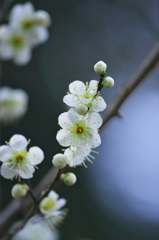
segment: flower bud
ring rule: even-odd
[[[109,88],[110,88],[114,86],[114,79],[108,76],[104,78],[102,83],[104,87]]]
[[[71,186],[76,183],[77,177],[76,179],[76,175],[74,173],[68,172],[70,173],[63,174],[62,173],[61,178],[66,185]]]
[[[60,154],[56,154],[53,158],[52,163],[56,168],[60,169],[64,168],[67,164],[66,160],[67,162],[67,160],[66,156],[64,154],[58,153]]]
[[[107,66],[103,61],[101,61],[97,62],[94,66],[94,71],[98,74],[104,74],[106,72]]]
[[[77,105],[75,109],[78,114],[83,115],[88,111],[88,107],[83,104],[78,104],[80,105]]]
[[[11,192],[12,197],[16,199],[21,198],[25,196],[26,196],[27,192],[29,189],[30,188],[26,185],[19,184],[15,184],[12,189]]]
[[[51,24],[51,20],[50,16],[46,11],[42,10],[39,10],[35,12],[35,16],[34,20],[35,18],[35,23],[36,23],[45,27],[49,27]]]

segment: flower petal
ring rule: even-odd
[[[2,164],[1,169],[1,174],[4,178],[8,179],[12,179],[13,177],[17,175],[15,170],[14,169],[10,169],[8,164],[4,164],[6,163]]]
[[[10,145],[13,150],[19,151],[23,150],[27,147],[28,143],[27,139],[22,135],[18,134],[16,134],[12,136],[10,140]]]
[[[56,200],[60,197],[59,196],[55,191],[51,190],[48,195],[48,197],[50,197],[54,199],[55,200]]]
[[[14,56],[13,60],[15,64],[20,65],[24,65],[28,63],[31,59],[31,51],[29,47],[24,47],[24,48],[18,51],[17,52]]]
[[[33,174],[35,170],[33,166],[30,164],[25,165],[27,164],[23,165],[25,166],[21,166],[20,170],[18,172],[20,177],[25,178],[23,179],[28,179],[33,177]]]
[[[36,165],[42,162],[44,158],[44,154],[43,152],[39,147],[35,146],[36,147],[32,147],[29,149],[28,156],[27,154],[28,159],[32,165]]]
[[[95,148],[99,146],[101,143],[101,139],[99,134],[98,133],[94,133],[93,136],[93,137],[94,138],[90,139],[90,143],[89,143],[91,148]]]
[[[67,202],[66,199],[62,198],[60,198],[57,202],[54,208],[54,210],[57,210],[63,207],[66,203]]]
[[[0,161],[4,162],[10,159],[12,155],[12,151],[10,147],[5,145],[1,145],[3,146],[0,146]]]
[[[93,127],[91,128],[97,129],[101,126],[103,121],[100,115],[101,114],[99,114],[95,112],[91,112],[93,113],[89,113],[87,116],[87,125]]]
[[[70,139],[71,135],[70,132],[64,129],[62,129],[57,133],[56,138],[60,145],[65,146],[69,146],[70,144]]]
[[[78,102],[78,98],[74,95],[72,94],[69,94],[65,96],[64,95],[63,102],[67,104],[67,105],[72,107],[77,105],[79,101]]]
[[[103,98],[99,96],[100,97],[96,97],[92,102],[92,108],[91,106],[92,111],[98,112],[103,111],[106,107],[107,106]]]
[[[38,26],[40,27],[36,27],[33,32],[33,36],[35,39],[35,45],[38,44],[43,43],[47,41],[49,37],[49,33],[47,29],[44,27]]]
[[[67,112],[63,112],[65,113],[60,114],[58,118],[58,120],[59,124],[62,128],[67,129],[73,124],[69,117],[69,113]]]
[[[69,91],[74,94],[81,95],[85,92],[86,88],[85,84],[81,81],[77,80],[75,81],[70,84],[69,85]]]
[[[91,80],[89,84],[89,86],[88,91],[92,93],[92,94],[96,94],[97,89],[98,85],[98,81],[94,80]]]
[[[13,56],[13,51],[11,47],[6,43],[2,42],[0,45],[0,57],[4,60],[8,60],[12,58]]]

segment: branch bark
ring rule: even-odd
[[[140,82],[144,80],[144,79],[151,70],[155,67],[159,60],[159,43],[157,43],[150,53],[148,55],[143,62],[129,80],[124,83],[118,90],[116,94],[112,100],[110,102],[107,107],[102,127],[113,117],[115,116],[119,116],[119,112],[118,114],[119,109],[122,104],[136,87],[138,86]],[[12,230],[10,230],[11,235],[10,233],[7,238],[6,232],[20,212],[23,217],[24,217],[23,222],[23,226],[27,219],[26,219],[25,215],[27,211],[30,217],[29,212],[30,206],[32,205],[32,200],[29,196],[25,198],[20,200],[13,200],[5,210],[1,213],[0,218],[0,227],[1,231],[0,236],[2,240],[9,240],[12,233]],[[56,179],[58,172],[59,171],[54,168],[52,168],[44,177],[35,190],[35,195],[36,197],[40,196],[41,192],[51,183],[53,179]]]

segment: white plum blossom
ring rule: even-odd
[[[64,151],[64,155],[67,157],[67,163],[70,167],[74,167],[78,165],[84,165],[86,167],[85,161],[87,161],[85,160],[89,161],[91,164],[93,159],[94,161],[95,157],[92,156],[91,153],[99,153],[95,151],[90,148],[91,147],[86,146],[74,147],[72,146],[68,148]]]
[[[4,25],[0,26],[0,58],[3,60],[8,60],[12,59],[15,64],[20,65],[24,65],[26,64],[30,61],[31,57],[31,51],[30,44],[28,39],[20,29],[12,27],[8,25]]]
[[[5,145],[0,146],[0,161],[3,163],[1,167],[1,174],[4,178],[11,179],[15,177],[26,179],[32,178],[35,170],[36,165],[40,164],[43,160],[44,158],[44,154],[42,150],[38,147],[37,146],[31,147],[28,152],[27,150],[27,146],[29,142],[27,140],[24,136],[19,134],[14,134],[11,138],[9,142]]]
[[[26,35],[30,42],[30,45],[34,46],[35,45],[39,45],[37,44],[43,43],[48,39],[49,35],[47,28],[50,24],[51,23],[50,16],[48,13],[42,10],[40,12],[38,11],[36,12],[31,2],[27,2],[24,4],[16,4],[12,9],[10,15],[10,25],[14,27],[19,29]]]
[[[36,240],[34,239],[43,240],[59,240],[59,232],[55,229],[50,229],[49,226],[46,225],[43,218],[37,214],[30,218],[29,220],[22,229],[17,232],[11,239],[12,240]]]
[[[94,112],[89,113],[84,116],[83,115],[79,115],[74,109],[71,109],[67,112],[65,112],[60,115],[58,119],[59,120],[59,124],[62,128],[57,134],[56,138],[60,145],[67,147],[68,146],[79,146],[86,145],[92,148],[98,147],[100,145],[101,141],[100,137],[98,133],[98,129],[102,124],[102,119],[100,115],[98,113]]]
[[[66,204],[66,200],[63,198],[58,199],[59,197],[59,196],[55,191],[51,190],[48,195],[47,197],[43,198],[44,199],[40,202],[40,206],[39,204],[40,211],[43,215],[45,219],[50,227],[54,227],[62,221],[64,221],[63,220],[67,213],[67,209],[60,209]]]
[[[67,94],[63,99],[64,103],[71,107],[76,107],[80,104],[82,104],[88,107],[90,112],[91,111],[98,112],[102,111],[106,108],[106,104],[103,98],[97,94],[98,83],[99,82],[95,80],[91,80],[88,86],[88,83],[84,84],[82,81],[76,80],[69,85],[69,89],[70,93]]]
[[[2,122],[7,123],[12,122],[20,118],[26,113],[28,106],[28,100],[29,98],[27,93],[21,89],[13,89],[9,87],[1,87],[0,90],[0,122]]]

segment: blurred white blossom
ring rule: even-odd
[[[9,87],[1,87],[0,90],[0,122],[9,123],[14,121],[20,118],[26,113],[28,106],[28,96],[26,92],[21,89],[13,89]]]
[[[62,128],[57,134],[56,138],[60,145],[65,146],[79,146],[86,145],[92,148],[98,147],[100,145],[101,141],[100,137],[98,133],[98,129],[102,124],[102,119],[100,115],[98,113],[94,112],[89,113],[84,116],[83,115],[79,115],[74,109],[71,109],[67,112],[65,112],[60,115],[58,119],[59,120],[59,124]]]
[[[16,4],[12,9],[10,13],[10,19],[9,23],[12,27],[20,29],[25,35],[28,39],[31,46],[37,45],[41,43],[43,43],[48,39],[49,35],[47,28],[51,23],[50,16],[48,13],[42,10],[36,12],[31,2],[27,2],[24,4]]]
[[[10,13],[9,24],[5,24],[0,26],[0,58],[3,60],[8,60],[12,59],[15,64],[20,65],[25,65],[30,61],[31,57],[31,52],[33,47],[38,45],[47,41],[49,34],[47,27],[51,24],[51,20],[50,16],[46,11],[42,10],[35,11],[32,3],[28,2],[24,4],[17,4],[12,8]]]
[[[102,111],[106,108],[106,104],[104,100],[101,96],[97,95],[96,98],[95,96],[97,93],[98,83],[99,82],[95,80],[91,80],[88,86],[88,83],[84,84],[82,81],[76,80],[69,85],[69,89],[70,93],[69,93],[65,96],[64,96],[63,100],[67,105],[72,107],[76,107],[76,109],[79,104],[82,104],[88,107],[90,112],[91,111],[98,112]]]
[[[43,218],[38,215],[36,215],[29,219],[29,220],[22,229],[17,232],[12,238],[12,240],[48,240],[59,240],[59,232],[55,229],[51,229],[43,222]]]
[[[40,211],[43,215],[45,219],[47,224],[51,227],[54,228],[58,223],[62,222],[67,213],[67,209],[60,209],[66,204],[66,200],[63,198],[58,199],[59,197],[59,196],[55,191],[51,190],[48,195],[47,197],[43,198],[39,206],[40,207]]]
[[[28,38],[25,35],[20,29],[11,27],[12,26],[7,25],[3,25],[1,26],[0,27],[0,58],[3,60],[8,60],[12,59],[15,64],[20,65],[24,65],[26,64],[30,61],[31,57],[31,50]]]
[[[4,178],[11,179],[15,177],[20,177],[25,179],[32,178],[35,170],[35,166],[42,162],[44,158],[44,154],[42,150],[38,147],[37,146],[33,147],[31,147],[28,152],[27,150],[27,146],[29,142],[27,140],[23,135],[16,134],[11,137],[11,138],[9,142],[5,145],[0,146],[0,161],[4,163],[2,164],[1,169],[1,174]]]

